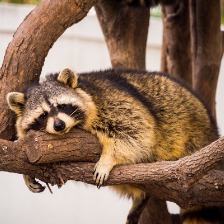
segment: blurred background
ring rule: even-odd
[[[70,181],[60,189],[56,187],[52,187],[53,195],[46,189],[44,193],[38,194],[31,193],[26,187],[23,181],[22,175],[0,172],[0,224],[37,224],[41,223],[48,224],[59,224],[63,223],[68,224],[86,224],[93,223],[102,224],[106,222],[108,224],[124,224],[126,219],[127,214],[131,205],[131,201],[119,197],[105,187],[98,190],[96,187],[85,184]],[[56,72],[65,67],[69,67],[79,72],[103,69],[111,67],[109,55],[103,36],[102,32],[95,14],[94,10],[91,10],[86,18],[77,24],[68,29],[58,40],[50,51],[46,59],[42,72],[41,77],[50,72]],[[19,1],[0,1],[0,63],[2,64],[5,52],[9,43],[12,39],[14,32],[27,15],[35,6],[30,4],[12,4],[8,2],[21,3],[30,3],[35,4],[40,1],[25,0],[27,1],[17,0]],[[160,66],[162,35],[162,26],[161,13],[159,8],[154,8],[151,14],[153,15],[150,19],[150,26],[147,45],[147,70],[159,70]],[[217,103],[217,118],[221,136],[224,135],[224,63],[223,59],[220,73],[216,99]],[[179,208],[173,203],[169,203],[169,210],[174,213],[178,212]]]

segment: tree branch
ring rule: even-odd
[[[215,142],[191,155],[175,161],[165,161],[153,163],[116,166],[111,173],[107,185],[132,184],[161,199],[175,202],[179,205],[184,208],[190,207],[197,204],[204,205],[224,205],[224,172],[212,170],[218,163],[224,160],[224,137],[222,137]],[[12,142],[0,139],[0,170],[31,175],[45,182],[53,184],[61,185],[68,180],[73,180],[80,181],[94,185],[92,172],[94,167],[94,162],[98,161],[101,151],[96,137],[82,130],[74,130],[74,132],[66,134],[63,138],[63,142],[61,136],[47,135],[41,132],[37,133],[33,132],[29,133],[28,138],[22,142]],[[28,160],[27,157],[37,163],[32,165]],[[34,159],[32,155],[39,155]],[[37,164],[43,162],[48,164]],[[72,160],[74,162],[67,162]]]

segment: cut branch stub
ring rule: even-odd
[[[36,163],[40,164],[45,163],[73,161],[74,162],[94,162],[98,161],[101,152],[100,148],[101,148],[96,137],[85,131],[76,129],[71,132],[67,134],[62,136],[52,135],[47,135],[42,132],[36,133],[32,131],[28,133],[28,135],[23,145],[23,150],[25,151],[28,158],[31,163]]]

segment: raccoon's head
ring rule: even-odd
[[[65,134],[75,126],[80,126],[87,130],[96,114],[96,108],[90,96],[80,88],[77,87],[78,81],[78,75],[69,69],[64,69],[57,75],[52,75],[48,76],[46,81],[38,85],[29,88],[26,93],[12,92],[7,94],[7,101],[10,109],[16,113],[17,117],[17,121],[16,125],[18,138],[23,138],[29,130],[45,131],[54,134]]]

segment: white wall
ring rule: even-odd
[[[107,220],[107,224],[124,224],[131,202],[125,199],[120,199],[113,194],[106,187],[99,190],[95,187],[79,183],[69,182],[59,190],[54,186],[52,196],[47,189],[43,194],[34,194],[28,191],[23,182],[22,175],[0,172],[0,197],[1,201],[0,206],[0,223],[9,224],[26,224],[30,223],[59,224],[63,223],[70,224],[70,223],[85,224],[93,223],[102,224]],[[79,72],[101,69],[110,67],[110,62],[108,52],[96,17],[92,11],[84,20],[67,30],[58,40],[50,51],[42,71],[42,76],[47,73],[58,71],[64,67],[70,67]],[[23,6],[4,4],[0,4],[0,62],[3,61],[6,48],[11,39],[14,32],[18,26],[33,7],[31,6]],[[151,19],[147,50],[147,68],[150,70],[159,70],[160,66],[160,54],[162,35],[162,27],[161,20]],[[217,99],[218,119],[222,133],[224,133],[224,113],[223,90],[224,78],[223,73],[221,71],[217,95]],[[172,211],[178,210],[172,205],[170,207]],[[224,72],[224,62],[221,69]]]

